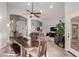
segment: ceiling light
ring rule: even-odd
[[[44,13],[42,12],[44,11],[40,10],[41,13]]]
[[[50,8],[53,8],[53,5],[50,5]]]
[[[8,28],[10,24],[8,22],[7,26]]]
[[[1,15],[0,18],[1,19],[2,19]]]
[[[0,23],[2,20],[1,21],[2,17],[0,16]]]
[[[28,3],[26,4],[29,6],[32,4]]]

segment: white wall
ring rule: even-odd
[[[43,26],[45,33],[49,32],[50,31],[50,27],[54,27],[58,24],[59,20],[62,20],[64,23],[64,3],[63,2],[61,3],[57,3],[54,5],[53,6],[53,10],[52,8],[50,12],[50,9],[49,12],[46,18],[43,19]]]
[[[78,52],[74,50],[70,47],[71,45],[70,41],[71,43],[71,27],[70,23],[71,25],[70,19],[74,17],[79,16],[79,3],[77,2],[68,2],[66,3],[65,4],[65,29],[66,27],[65,32],[65,50],[68,50],[75,54],[77,56],[79,56],[79,52]],[[68,36],[69,36],[69,37],[68,38]]]
[[[39,3],[34,3],[34,11],[39,11],[40,9],[44,11],[43,12],[40,16],[42,16],[39,18],[43,19],[43,27],[45,28],[43,28],[45,32],[46,33],[50,31],[50,27],[56,26],[57,23],[58,25],[58,20],[62,19],[64,22],[64,2],[37,2]],[[17,14],[15,13],[20,14],[27,13],[29,13],[25,11],[29,9],[30,10],[31,10],[31,6],[27,6],[27,4],[23,3],[19,2],[21,3],[16,2],[18,3],[8,3],[8,13],[10,14],[14,13]],[[49,7],[51,3],[53,5],[53,9],[50,9]],[[23,16],[24,16],[24,15],[23,14]],[[60,19],[60,17],[61,17],[61,18]]]
[[[0,48],[2,48],[6,46],[9,36],[9,27],[8,29],[7,25],[9,22],[7,19],[7,4],[3,2],[0,2],[0,17],[1,15],[2,19],[0,19]]]
[[[11,20],[9,18],[11,14],[19,15],[25,17],[27,19],[28,29],[28,36],[31,31],[31,21],[32,19],[41,21],[40,17],[39,19],[34,16],[33,18],[29,18],[31,17],[29,15],[25,15],[22,13],[27,13],[25,8],[26,8],[24,4],[24,3],[21,2],[19,7],[18,3],[19,4],[19,2],[17,3],[13,3],[13,5],[10,4],[12,3],[8,3],[8,19]],[[14,4],[15,4],[15,5],[14,6]],[[22,6],[22,4],[23,4],[23,5]],[[17,7],[17,5],[18,5],[18,6]]]
[[[66,12],[65,13],[69,15],[70,14],[72,14],[79,11],[79,7],[77,6],[79,6],[79,2],[68,2],[64,4],[66,5],[65,8]]]

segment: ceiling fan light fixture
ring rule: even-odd
[[[43,10],[40,10],[41,13],[43,13]]]
[[[2,19],[1,15],[0,18],[1,19]]]
[[[39,12],[34,12],[33,7],[33,1],[32,3],[32,7],[31,5],[32,9],[31,11],[29,10],[26,11],[28,12],[32,15],[38,18],[39,18],[39,16],[42,12],[43,11]],[[31,16],[30,17],[31,19]]]

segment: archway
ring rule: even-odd
[[[28,32],[27,19],[24,17],[19,15],[11,14],[10,17],[10,35],[13,36],[13,32],[15,31],[19,31],[17,32],[21,33],[22,37],[23,35],[25,38],[28,33]]]

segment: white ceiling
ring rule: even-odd
[[[43,12],[41,16],[42,19],[46,19],[49,20],[47,19],[55,20],[59,18],[60,17],[64,18],[64,3],[62,2],[34,2],[34,11],[38,11],[43,10]],[[11,7],[16,8],[18,8],[20,11],[22,8],[23,12],[27,12],[25,10],[29,9],[30,11],[31,9],[31,5],[29,6],[26,4],[29,2],[8,2],[7,5],[8,3],[8,8],[13,8]],[[53,7],[51,10],[49,7],[52,3]]]

